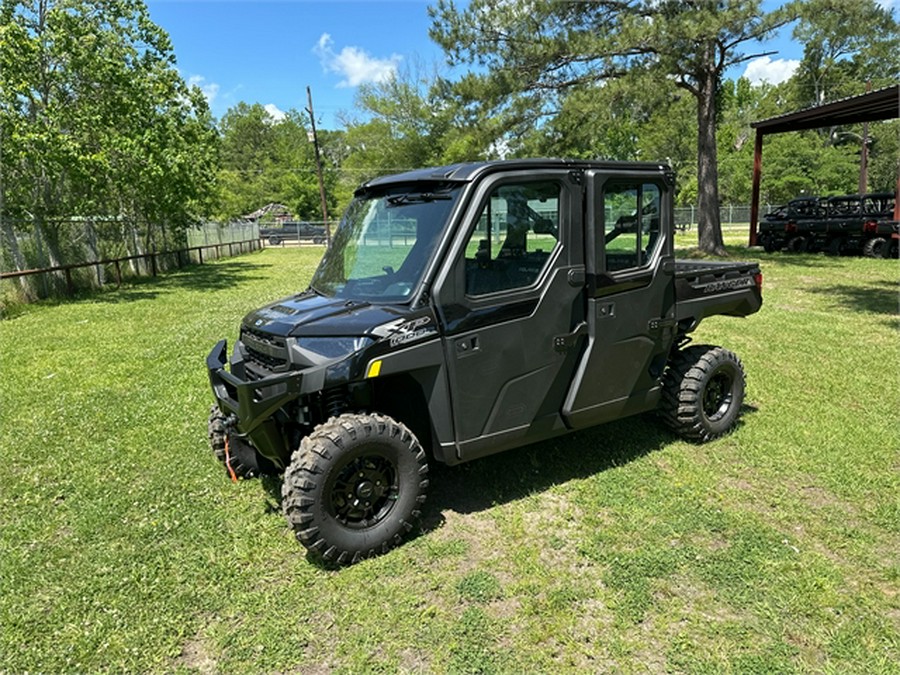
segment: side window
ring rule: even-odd
[[[652,256],[660,240],[660,190],[657,185],[650,183],[613,183],[606,186],[603,195],[604,235],[606,270],[611,272],[645,266]]]
[[[557,183],[544,181],[501,185],[495,188],[486,200],[465,248],[466,295],[476,296],[531,286],[537,281],[558,242],[561,186]]]

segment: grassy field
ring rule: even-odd
[[[309,562],[280,514],[278,479],[230,483],[206,446],[205,419],[211,400],[204,370],[204,356],[219,337],[233,339],[243,313],[306,285],[321,248],[278,249],[227,260],[69,303],[28,307],[0,328],[0,671],[391,672],[900,672],[900,356],[897,261],[732,251],[735,257],[762,260],[766,300],[761,313],[748,319],[714,318],[702,324],[694,341],[724,344],[742,356],[748,375],[748,408],[736,433],[702,447],[680,442],[650,417],[629,419],[455,468],[435,468],[421,534],[394,552],[341,571],[326,570]]]

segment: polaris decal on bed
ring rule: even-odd
[[[714,282],[707,284],[703,287],[703,293],[710,293],[734,290],[755,286],[755,280],[751,277],[739,278]]]

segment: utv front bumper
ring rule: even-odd
[[[227,340],[220,340],[207,357],[207,369],[212,390],[219,407],[226,417],[234,418],[234,428],[238,435],[248,438],[259,452],[282,467],[290,454],[286,440],[274,418],[275,414],[305,393],[320,389],[324,380],[323,369],[313,369],[309,371],[291,371],[259,377],[251,377],[246,368],[240,342],[233,352],[230,364],[230,373],[226,366]]]

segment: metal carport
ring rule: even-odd
[[[900,117],[900,84],[772,118],[751,123],[751,127],[756,129],[753,171],[749,245],[756,245],[757,226],[759,215],[759,203],[763,140],[764,136],[771,134],[893,119]],[[900,199],[895,199],[894,220],[900,220]],[[900,198],[900,174],[898,174],[897,185],[897,194]],[[866,150],[864,142],[862,161],[866,161]]]

